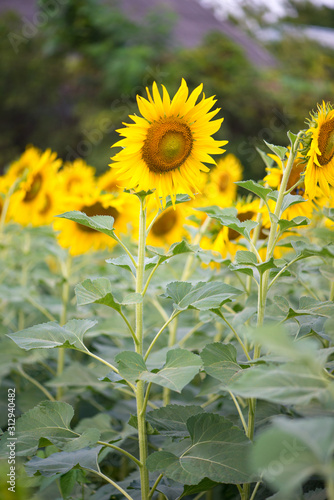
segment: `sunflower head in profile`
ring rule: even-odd
[[[305,174],[305,190],[308,197],[312,199],[316,196],[318,184],[325,197],[329,197],[330,193],[330,185],[334,187],[334,110],[330,103],[323,102],[322,105],[318,105],[317,111],[311,114],[311,119],[309,119],[309,128],[306,133],[305,148],[304,153],[308,159]]]
[[[148,100],[137,95],[137,102],[142,117],[134,115],[129,116],[134,121],[118,131],[123,138],[111,147],[120,147],[124,148],[111,159],[115,162],[109,165],[117,170],[118,179],[128,188],[132,188],[138,191],[155,189],[156,195],[165,204],[166,197],[170,195],[174,204],[176,194],[187,194],[193,198],[195,193],[200,191],[200,178],[203,172],[209,172],[208,167],[202,162],[216,164],[211,155],[223,154],[222,148],[228,141],[217,141],[211,137],[219,130],[223,119],[210,121],[219,112],[219,108],[210,111],[216,101],[213,97],[205,98],[204,93],[201,100],[195,104],[202,91],[202,85],[198,86],[190,95],[186,83],[183,79],[180,87],[172,100],[163,85],[161,97],[156,83],[153,83],[153,98],[147,88]]]

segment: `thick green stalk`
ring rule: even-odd
[[[148,449],[145,412],[146,408],[145,401],[145,382],[138,380],[137,385],[136,397],[137,407],[138,431],[140,464],[141,492],[142,500],[147,500],[149,496],[149,480],[148,471],[146,466],[146,462],[148,454]],[[146,210],[144,206],[145,199],[140,198],[140,204],[139,236],[138,249],[138,257],[136,279],[136,293],[143,293],[143,287],[145,263],[146,229]],[[143,356],[143,303],[136,303],[136,335],[138,343],[136,346],[136,352]]]
[[[60,325],[62,326],[66,323],[67,319],[67,312],[69,296],[69,280],[71,264],[71,258],[69,254],[68,256],[65,265],[62,266],[63,274],[64,281],[62,289],[62,306],[60,318]],[[65,348],[59,348],[58,352],[57,371],[57,376],[62,375],[64,369],[65,363]],[[56,399],[61,400],[63,396],[63,390],[62,386],[57,388]]]
[[[271,226],[268,239],[266,261],[273,257],[277,235],[278,223],[281,216],[283,200],[286,193],[286,188],[298,149],[298,138],[292,149],[284,171],[274,212],[275,218],[271,220]],[[266,303],[268,290],[269,270],[266,270],[261,277],[258,295],[258,303],[257,326],[259,329],[263,324],[264,320]],[[247,437],[252,440],[254,435],[256,402],[256,399],[250,399],[249,403],[248,424]],[[253,358],[254,360],[260,357],[261,346],[255,344]],[[250,484],[246,484],[243,490],[245,500],[248,500],[250,495]]]

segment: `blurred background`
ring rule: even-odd
[[[172,96],[184,76],[191,90],[202,82],[206,95],[216,95],[224,122],[215,139],[229,139],[227,149],[240,159],[245,169],[244,178],[259,179],[263,174],[263,167],[255,149],[265,141],[287,145],[286,130],[296,132],[305,126],[305,119],[321,100],[333,100],[334,82],[334,0],[279,0],[268,2],[261,0],[31,0],[0,0],[0,168],[2,172],[30,143],[42,149],[50,147],[66,161],[81,157],[101,173],[107,169],[111,152],[110,147],[117,139],[116,131],[129,114],[136,112],[136,94],[146,95],[145,88],[154,81],[165,84]]]

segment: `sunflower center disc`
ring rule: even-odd
[[[91,217],[97,215],[104,215],[111,216],[116,220],[119,214],[118,210],[116,208],[112,207],[104,208],[100,202],[96,202],[96,203],[90,206],[83,206],[80,210],[84,213],[89,217]],[[84,225],[77,223],[78,228],[82,231],[85,232],[97,232],[96,230]]]
[[[177,216],[174,210],[171,210],[166,212],[160,217],[158,219],[153,225],[152,228],[152,232],[156,237],[160,237],[169,233],[173,228],[177,221]]]
[[[319,143],[319,149],[321,153],[321,157],[319,154],[318,158],[320,165],[324,166],[328,164],[334,155],[334,118],[328,121],[323,123],[320,128],[318,141]]]
[[[152,123],[148,131],[142,150],[142,157],[150,170],[156,173],[164,173],[176,169],[182,165],[191,153],[193,141],[191,130],[187,124],[181,120],[173,118],[166,118],[156,122]]]
[[[297,159],[293,164],[287,185],[287,189],[289,189],[292,187],[299,181],[301,173],[304,171],[305,165],[301,161]],[[297,192],[298,188],[295,188],[292,192],[293,195],[297,194]]]
[[[218,187],[220,192],[223,193],[226,191],[229,183],[229,179],[230,177],[228,173],[226,172],[222,172],[219,179]]]
[[[42,178],[41,174],[37,173],[34,178],[31,185],[30,189],[26,193],[23,201],[25,202],[29,202],[35,199],[37,196],[41,188],[42,184]]]

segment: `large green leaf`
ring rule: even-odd
[[[221,209],[215,206],[210,207],[200,208],[197,210],[204,211],[208,215],[218,221],[223,225],[237,232],[242,235],[247,239],[250,240],[250,232],[259,224],[255,221],[251,220],[246,220],[242,222],[238,219],[237,215],[237,210],[234,208],[227,208]]]
[[[156,373],[145,371],[141,373],[139,379],[154,383],[173,390],[180,393],[184,387],[190,382],[199,371],[201,367],[201,361],[200,357],[184,349],[173,349],[167,353],[166,363],[160,371]]]
[[[71,320],[62,326],[55,322],[51,322],[45,323],[28,328],[12,334],[8,335],[18,346],[26,350],[29,350],[35,348],[43,348],[68,347],[80,350],[87,350],[83,342],[83,337],[86,331],[94,326],[98,321],[84,320]]]
[[[118,364],[119,374],[127,381],[134,383],[140,378],[140,374],[147,369],[145,362],[142,356],[136,352],[130,351],[124,351],[116,355],[115,360]]]
[[[70,211],[56,216],[58,217],[67,219],[90,228],[97,231],[101,232],[115,239],[113,226],[114,222],[114,218],[110,216],[104,215],[97,215],[90,217],[84,213],[79,211]]]
[[[166,288],[166,292],[162,296],[173,300],[176,309],[183,310],[190,308],[194,308],[200,310],[206,310],[219,308],[222,304],[243,293],[242,291],[224,283],[216,281],[206,283],[204,282],[199,282],[194,285],[192,283],[180,281],[176,281],[168,284]]]
[[[242,484],[249,481],[247,469],[247,464],[251,443],[242,431],[225,418],[215,414],[204,413],[190,417],[187,421],[187,426],[191,442],[179,457],[171,452],[162,451],[151,454],[147,460],[148,470],[160,472],[172,479],[189,485],[197,484],[206,477],[220,483]]]
[[[189,432],[186,425],[187,421],[190,417],[205,412],[201,406],[189,405],[190,406],[175,405],[167,405],[167,406],[151,411],[147,413],[147,421],[151,424],[153,428],[157,429],[161,434],[172,437],[185,437],[189,435]]]
[[[186,253],[192,253],[196,252],[197,248],[187,242],[187,241],[183,240],[181,242],[177,242],[171,245],[171,246],[166,253],[163,249],[150,246],[147,246],[147,250],[153,253],[158,256],[158,260],[159,264],[161,264],[166,261],[175,256]]]
[[[200,354],[203,362],[204,368],[207,374],[221,381],[225,385],[230,384],[234,376],[242,370],[242,369],[237,362],[236,358],[237,352],[235,348],[232,344],[213,343],[207,345]]]
[[[113,294],[111,283],[109,279],[101,277],[102,278],[90,279],[86,279],[75,287],[75,291],[78,305],[85,305],[95,303],[106,305],[114,309],[118,312],[121,312],[121,306],[131,304],[142,302],[143,298],[141,294],[135,293],[130,294],[122,300],[117,292]]]
[[[266,201],[267,196],[272,190],[272,189],[268,187],[264,187],[264,186],[251,180],[245,180],[247,181],[243,181],[235,182],[237,185],[255,194],[261,198],[262,200]]]
[[[78,450],[70,452],[64,452],[54,453],[45,459],[37,457],[32,458],[25,466],[26,471],[28,476],[33,476],[36,472],[40,472],[44,476],[49,477],[59,473],[64,474],[76,466],[79,466],[89,471],[98,472],[100,471],[98,464],[98,454],[101,448],[101,446],[93,448],[88,448],[88,447]]]
[[[16,442],[16,453],[19,455],[28,455],[37,450],[39,444],[39,440],[43,438],[55,445],[59,448],[68,450],[86,446],[90,444],[95,444],[100,435],[99,429],[90,428],[86,428],[82,434],[74,431],[69,427],[74,414],[74,410],[68,403],[60,402],[44,401],[17,419],[15,432]],[[6,431],[1,440],[0,449],[1,456],[5,455],[7,450],[6,445],[10,437]]]
[[[251,461],[254,471],[263,475],[264,480],[273,488],[280,491],[283,497],[287,498],[311,476],[316,475],[321,477],[326,481],[334,479],[334,465],[333,461],[334,443],[334,419],[330,416],[322,416],[314,418],[294,419],[294,420],[283,417],[275,419],[272,427],[261,434],[256,442]]]
[[[240,373],[238,378],[227,386],[235,394],[243,397],[263,399],[275,403],[290,405],[307,405],[314,399],[327,403],[334,393],[334,384],[325,375],[321,367],[311,366],[302,362],[293,362],[280,365],[258,366],[244,370]]]

